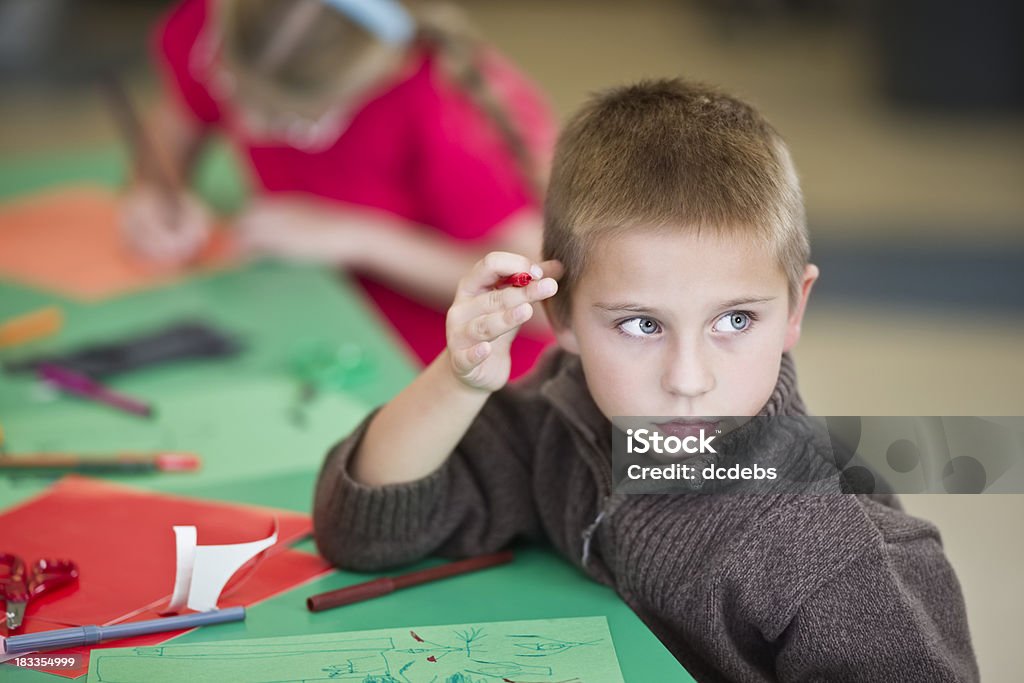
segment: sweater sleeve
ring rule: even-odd
[[[436,471],[417,481],[385,486],[365,486],[352,479],[347,469],[364,436],[373,414],[328,453],[317,482],[314,504],[314,533],[320,553],[340,568],[368,571],[408,563],[434,553],[449,557],[463,557],[497,551],[518,536],[539,536],[540,528],[530,485],[531,449],[524,418],[512,391],[504,390],[493,394],[456,449]]]
[[[846,566],[833,580],[825,584],[801,605],[782,638],[783,645],[776,659],[776,669],[780,681],[887,681],[940,683],[978,680],[979,674],[972,648],[960,586],[936,533],[871,547]]]

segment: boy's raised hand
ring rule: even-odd
[[[468,387],[489,392],[497,391],[508,382],[511,368],[510,346],[519,328],[535,314],[533,304],[553,296],[557,291],[556,278],[561,276],[561,264],[556,261],[548,261],[539,265],[522,255],[505,252],[490,252],[459,282],[454,302],[448,311],[446,324],[447,346],[452,368],[456,378]],[[534,280],[525,287],[502,287],[503,281],[514,273],[529,272]]]

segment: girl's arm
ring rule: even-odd
[[[257,199],[237,221],[243,244],[248,250],[304,262],[317,262],[340,266],[367,275],[424,304],[441,310],[451,302],[462,274],[469,272],[476,262],[489,251],[510,251],[536,259],[540,256],[541,227],[540,216],[535,210],[524,210],[512,216],[494,231],[494,237],[485,241],[466,243],[449,238],[432,229],[411,224],[385,212],[352,206],[341,209],[322,200],[307,197],[284,196]]]
[[[382,239],[370,249],[362,263],[356,266],[362,271],[421,302],[439,308],[448,305],[457,289],[460,274],[467,273],[487,252],[500,251],[520,254],[538,261],[541,254],[541,219],[535,210],[524,210],[512,216],[496,229],[493,237],[480,242],[466,244],[447,237],[431,229],[410,229],[386,231],[379,235]],[[410,263],[422,264],[422,268],[409,268]]]

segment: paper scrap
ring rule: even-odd
[[[177,554],[175,583],[168,610],[172,612],[180,611],[184,607],[197,611],[208,611],[216,608],[218,600],[226,584],[239,569],[262,552],[277,543],[278,533],[276,527],[271,535],[261,540],[244,543],[198,546],[196,526],[174,526]]]

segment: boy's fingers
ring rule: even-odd
[[[494,287],[502,279],[519,272],[529,272],[536,278],[540,278],[543,274],[538,265],[523,255],[506,252],[490,252],[474,266],[472,270],[460,281],[458,295],[464,297],[475,296]]]
[[[485,341],[492,341],[505,334],[517,328],[528,320],[533,315],[533,308],[528,302],[511,309],[476,317],[461,327],[459,334],[461,345],[470,345]]]
[[[491,354],[492,346],[487,342],[481,342],[466,349],[458,350],[449,350],[453,366],[458,374],[462,376],[468,375],[475,368],[485,361]]]
[[[538,302],[553,295],[557,290],[558,286],[556,281],[550,278],[546,278],[541,280],[537,280],[522,288],[510,287],[502,289],[491,289],[477,296],[463,301],[458,304],[451,309],[450,319],[457,324],[488,314],[512,309],[522,304]]]

